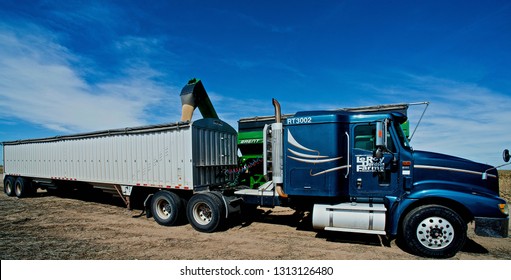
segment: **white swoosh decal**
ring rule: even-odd
[[[316,152],[320,153],[316,150],[310,149],[305,147],[298,143],[292,135],[290,131],[288,129],[288,142],[292,145],[300,149],[311,152]]]
[[[290,158],[300,162],[316,164],[321,163],[323,163],[335,161],[340,159],[343,157],[340,157],[329,159],[315,160],[303,159],[290,156],[287,157]]]
[[[288,151],[297,156],[304,158],[327,158],[327,156],[315,155],[305,154],[294,151],[295,150],[288,149]]]

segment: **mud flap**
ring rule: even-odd
[[[144,209],[146,217],[146,218],[150,218],[154,216],[153,215],[151,209],[151,203],[153,195],[154,194],[149,194],[151,195],[148,195],[144,202]]]

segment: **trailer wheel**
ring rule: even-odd
[[[183,210],[182,201],[180,197],[176,194],[168,191],[158,191],[152,198],[151,207],[151,211],[153,215],[154,220],[159,224],[165,226],[173,226],[178,224],[179,218],[182,214]]]
[[[466,240],[467,234],[467,226],[463,219],[454,211],[446,207],[438,205],[427,205],[416,208],[406,215],[403,221],[403,237],[406,244],[415,254],[426,257],[435,258],[449,258],[454,256],[463,246]]]
[[[208,233],[214,232],[221,225],[223,218],[223,204],[221,200],[215,195],[211,193],[200,193],[191,197],[188,203],[187,208],[187,217],[192,227],[198,231]]]
[[[34,193],[31,185],[31,181],[26,179],[27,178],[19,177],[15,180],[14,189],[15,195],[19,198],[28,197]]]
[[[15,178],[10,176],[6,176],[4,180],[4,193],[8,196],[15,196],[14,186],[15,184]]]

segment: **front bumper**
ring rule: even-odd
[[[488,237],[493,237],[504,238],[508,237],[509,221],[509,217],[503,218],[495,218],[479,217],[475,217],[475,231],[476,235]]]

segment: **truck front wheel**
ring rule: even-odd
[[[10,176],[6,176],[4,180],[4,191],[7,196],[15,196],[14,186],[15,184],[15,180],[14,178]]]
[[[459,214],[446,207],[438,205],[426,205],[414,209],[406,215],[403,221],[403,235],[404,241],[413,253],[421,256],[433,258],[449,258],[454,256],[463,246],[466,240],[467,225]]]
[[[193,228],[197,230],[197,231],[209,233],[213,232],[220,226],[223,219],[223,204],[221,200],[215,195],[211,193],[200,193],[194,195],[189,201],[187,207],[187,216],[189,221]]]
[[[181,198],[177,194],[167,191],[159,191],[153,196],[151,204],[151,209],[154,219],[158,224],[166,226],[173,226],[179,223],[179,218],[182,214],[183,207]]]

